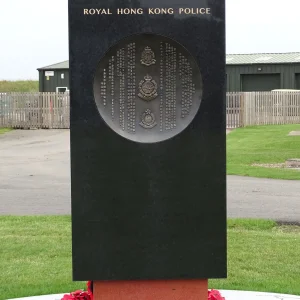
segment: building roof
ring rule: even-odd
[[[293,52],[289,53],[267,53],[245,54],[226,54],[226,65],[233,65],[256,64],[277,64],[296,63],[300,63],[300,52]],[[65,69],[69,69],[69,60],[58,63],[37,69],[40,70],[46,70]]]
[[[67,61],[69,60],[65,61],[51,65],[40,68],[37,69],[39,70],[47,70],[62,69],[69,69],[69,61]]]
[[[290,53],[267,53],[245,54],[227,54],[226,57],[226,65],[234,65],[255,64],[277,64],[296,63],[300,63],[300,52],[294,52]]]

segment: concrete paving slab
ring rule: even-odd
[[[300,136],[300,131],[292,131],[287,135],[290,136]]]
[[[300,296],[286,294],[267,293],[259,292],[237,291],[229,290],[219,290],[223,298],[224,296],[226,300],[280,300],[300,300]],[[55,295],[51,295],[39,296],[22,298],[8,299],[7,300],[61,300],[64,294],[53,294]],[[70,293],[65,293],[68,294]]]

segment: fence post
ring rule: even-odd
[[[239,93],[239,127],[244,127],[244,120],[245,110],[244,99],[244,95],[243,93]]]

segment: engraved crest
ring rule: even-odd
[[[155,99],[158,96],[157,91],[157,84],[152,78],[152,77],[147,74],[144,78],[144,80],[140,81],[139,85],[139,89],[140,93],[137,95],[142,99],[148,101]]]
[[[155,120],[155,116],[154,115],[151,111],[150,109],[146,109],[146,110],[142,115],[142,119],[140,123],[141,126],[146,129],[150,129],[156,126],[157,124]]]
[[[141,57],[141,63],[144,65],[148,66],[152,65],[156,63],[155,56],[154,52],[152,50],[148,45],[143,51]]]

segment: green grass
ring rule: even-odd
[[[300,288],[299,284],[300,272],[300,262],[299,258],[300,252],[300,226],[277,226],[273,221],[253,220],[250,222],[246,220],[235,220],[228,223],[228,278],[225,280],[210,280],[209,284],[211,288],[241,290],[260,291],[291,294],[300,295]]]
[[[239,128],[227,135],[227,174],[232,175],[238,175],[256,177],[280,179],[300,179],[300,171],[296,170],[259,167],[250,166],[254,163],[264,164],[283,163],[288,159],[293,158],[300,158],[300,136],[288,136],[289,131],[293,131],[300,130],[300,124],[294,125],[280,125],[258,126]]]
[[[0,81],[0,93],[9,92],[38,92],[39,90],[39,83],[38,81],[30,80],[21,80],[19,81]]]
[[[85,288],[85,283],[73,283],[71,271],[71,241],[70,216],[66,217],[0,217],[0,284],[1,288],[0,299],[4,299],[34,295],[56,293],[72,291],[81,288]]]
[[[1,288],[0,299],[46,294],[70,292],[79,289],[85,289],[86,282],[72,282],[71,267],[71,225],[69,216],[57,216],[53,217],[0,217],[0,284]],[[300,295],[300,287],[299,283],[300,273],[300,227],[294,226],[277,226],[275,222],[262,220],[228,220],[228,279],[209,280],[209,288],[224,289],[236,289],[287,293]]]
[[[8,132],[12,130],[13,129],[7,128],[0,128],[0,134],[3,134]]]

